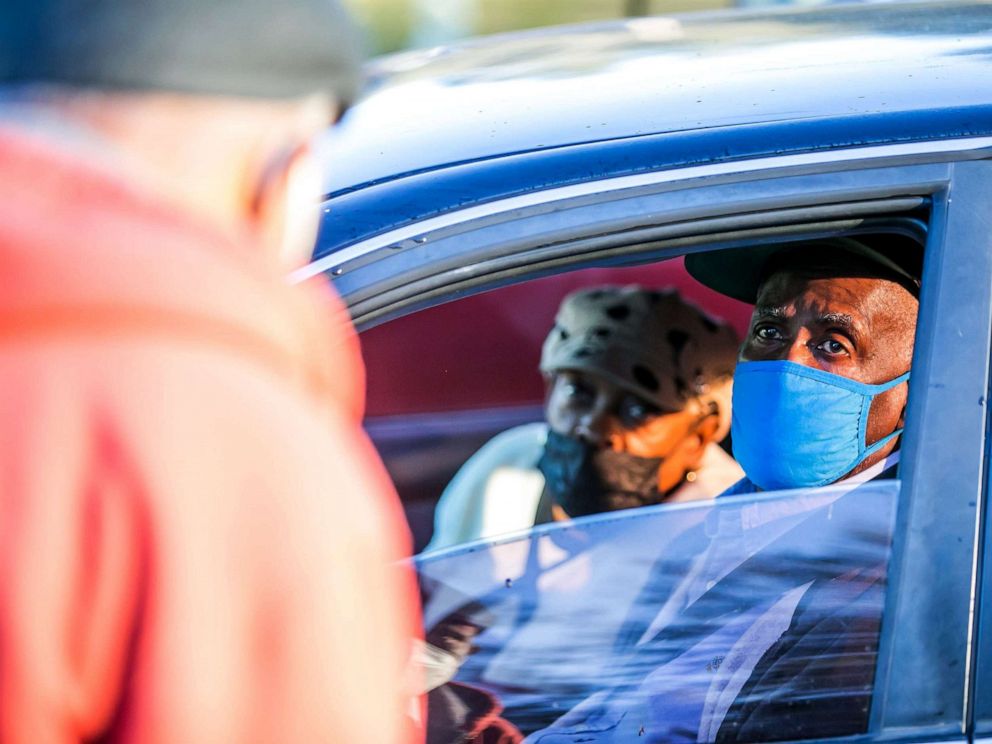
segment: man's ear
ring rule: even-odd
[[[319,217],[320,175],[313,163],[309,144],[301,143],[294,146],[288,146],[274,152],[258,174],[253,195],[249,203],[249,220],[264,245],[287,269],[296,268],[309,260],[315,238]]]
[[[289,108],[280,112],[277,119],[273,120],[267,137],[257,143],[257,158],[251,168],[255,174],[246,174],[248,181],[254,181],[254,189],[245,193],[249,198],[249,216],[256,222],[264,221],[272,214],[273,208],[283,209],[286,201],[286,191],[293,187],[294,174],[301,170],[300,166],[313,157],[311,144],[315,138],[337,119],[343,111],[339,101],[324,94],[314,94],[303,100],[288,103]],[[316,179],[310,198],[316,201],[320,195],[320,174],[315,165]]]
[[[296,153],[296,148],[284,147],[266,154],[259,164],[254,174],[248,173],[253,183],[247,205],[249,217],[256,223],[264,219],[270,210],[273,203],[278,201],[278,197],[284,190],[290,165]]]

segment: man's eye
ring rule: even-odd
[[[759,326],[755,328],[754,333],[755,337],[764,341],[773,341],[781,339],[781,334],[778,329],[772,326]]]
[[[842,354],[846,352],[845,346],[839,341],[832,339],[828,339],[818,344],[817,348],[825,353],[832,355]]]

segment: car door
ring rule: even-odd
[[[992,285],[992,236],[989,229],[989,141],[960,141],[891,145],[717,164],[571,185],[443,215],[360,242],[323,259],[301,274],[328,271],[351,308],[360,329],[457,297],[552,273],[594,266],[638,265],[697,251],[775,241],[886,230],[927,233],[925,269],[898,493],[893,496],[892,531],[869,714],[863,740],[962,740],[981,727],[981,651],[989,633],[975,635],[973,595],[982,552],[980,515],[985,498]]]
[[[501,708],[501,717],[536,742],[708,741],[772,741],[852,735],[867,731],[890,551],[900,483],[892,479],[859,485],[741,496],[674,506],[648,507],[535,528],[531,534],[425,554],[418,561],[431,662],[446,650],[458,659],[457,673],[448,679],[432,666],[428,713],[432,742],[457,741],[457,731]],[[489,707],[484,709],[468,692],[487,695]]]
[[[987,434],[984,442],[985,452],[984,488],[978,495],[979,515],[974,546],[973,600],[970,606],[973,613],[973,634],[969,640],[967,662],[968,668],[965,704],[967,732],[975,742],[992,742],[992,573],[989,569],[992,559],[992,541],[989,534],[988,522],[990,490],[992,445]],[[969,176],[975,199],[975,212],[969,220],[961,219],[961,227],[965,232],[959,234],[964,240],[969,233],[979,245],[986,245],[991,228],[988,206],[992,194],[986,174],[988,163],[974,166],[975,171]],[[988,391],[983,396],[981,405],[987,405]]]

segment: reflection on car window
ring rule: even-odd
[[[583,269],[535,279],[462,298],[393,320],[362,332],[362,348],[368,374],[367,428],[403,500],[417,553],[435,538],[432,548],[445,547],[475,539],[509,533],[534,524],[543,480],[536,466],[545,445],[544,410],[546,383],[540,371],[541,352],[563,299],[575,291],[595,286],[640,284],[645,287],[673,287],[685,301],[697,306],[710,317],[727,319],[739,337],[746,330],[752,308],[708,289],[687,275],[681,258],[633,267]],[[458,509],[462,499],[452,498],[451,519],[441,521],[452,529],[436,532],[435,504],[448,486],[487,503],[488,473],[499,467],[513,483],[504,488],[503,475],[492,485],[504,500],[498,509]],[[711,447],[707,457],[729,470],[734,464]],[[728,476],[731,483],[740,477],[739,470]],[[724,490],[718,485],[711,495]],[[485,452],[470,460],[483,447]]]
[[[426,550],[434,550],[481,538],[492,537],[550,521],[653,505],[714,498],[744,477],[744,472],[720,446],[730,431],[732,382],[740,340],[732,325],[705,312],[671,288],[602,284],[573,291],[562,301],[542,347],[539,369],[547,385],[543,423],[517,426],[491,439],[458,470],[436,504],[434,535]]]
[[[648,508],[541,527],[526,536],[492,544],[476,544],[424,556],[416,561],[424,597],[430,740],[464,741],[466,733],[494,727],[509,741],[526,737],[533,742],[694,741],[762,741],[830,737],[864,732],[867,728],[898,481],[878,480],[858,485],[720,498],[714,502]]]

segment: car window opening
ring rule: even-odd
[[[904,235],[873,235],[756,247],[711,252],[639,267],[582,270],[519,284],[442,306],[366,332],[363,339],[370,369],[370,430],[398,482],[431,506],[443,491],[432,543],[418,561],[425,609],[428,704],[435,720],[458,726],[496,717],[516,736],[551,742],[598,721],[610,742],[649,734],[657,740],[679,740],[688,725],[692,740],[781,740],[861,734],[867,727],[899,480],[897,473],[922,267],[922,247]],[[376,366],[405,355],[404,344],[437,365],[377,388]],[[832,438],[818,454],[809,432],[822,422]],[[818,690],[815,699],[783,681]]]

